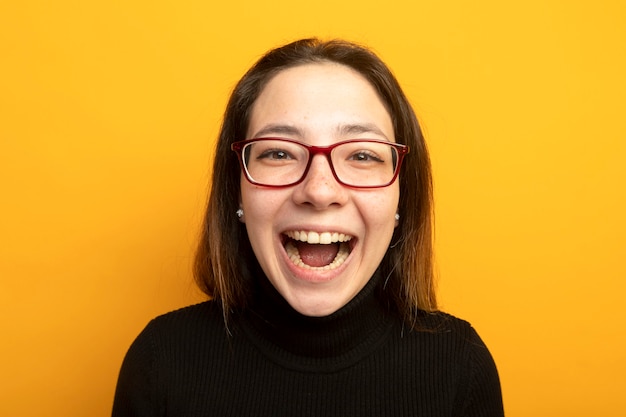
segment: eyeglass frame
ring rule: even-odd
[[[310,145],[294,139],[275,137],[261,137],[238,141],[231,144],[231,150],[237,154],[241,169],[247,181],[254,185],[272,188],[284,188],[297,185],[304,181],[309,171],[314,156],[320,154],[325,155],[332,173],[336,181],[340,184],[347,187],[359,189],[371,189],[387,187],[394,183],[398,176],[401,168],[404,157],[410,150],[410,146],[402,144],[379,139],[352,139],[338,142],[328,146],[320,146]],[[368,186],[370,185],[363,186],[347,184],[340,179],[337,174],[331,158],[331,152],[337,147],[341,145],[356,142],[365,142],[386,144],[396,149],[397,155],[397,161],[393,176],[388,182],[382,185]],[[308,150],[308,159],[307,164],[300,178],[296,181],[291,183],[280,185],[272,185],[259,182],[251,178],[246,168],[243,158],[243,150],[246,145],[265,140],[277,140],[297,144]]]

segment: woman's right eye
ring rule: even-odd
[[[257,159],[262,159],[281,160],[292,159],[291,155],[286,151],[285,150],[277,149],[270,149],[264,151],[258,155]]]

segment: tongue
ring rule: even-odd
[[[331,263],[335,258],[339,250],[339,244],[310,244],[303,242],[297,242],[296,246],[299,252],[300,257],[305,264],[314,267],[322,267]]]

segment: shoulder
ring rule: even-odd
[[[220,303],[213,301],[207,301],[202,303],[182,308],[159,316],[151,320],[139,334],[131,345],[124,361],[126,367],[138,367],[161,373],[168,369],[172,369],[190,362],[206,360],[208,351],[214,353],[227,350],[230,342],[228,329],[225,324]]]
[[[410,331],[404,331],[405,338],[410,340],[411,348],[431,357],[458,367],[458,371],[471,371],[477,367],[495,368],[491,354],[475,328],[467,321],[446,313],[440,312],[427,313],[421,311]]]
[[[435,337],[446,338],[457,341],[461,343],[484,345],[473,326],[467,321],[454,316],[449,313],[439,312],[420,312],[417,317],[413,326],[413,332],[432,335]]]
[[[188,325],[204,325],[216,321],[223,322],[222,309],[218,302],[210,300],[197,304],[184,307],[158,316],[149,322],[149,326],[164,327],[177,327],[184,323]]]
[[[467,321],[442,311],[429,312],[419,311],[416,316],[415,323],[417,328],[419,328],[436,332],[448,332],[454,330],[461,330],[471,327],[470,323]]]
[[[135,340],[134,345],[142,345],[153,350],[169,350],[173,348],[180,349],[192,344],[197,345],[204,342],[215,342],[227,338],[228,330],[224,322],[221,306],[216,301],[207,301],[202,303],[185,307],[159,316],[151,320]]]
[[[463,415],[503,416],[503,412],[500,382],[496,365],[490,352],[478,333],[470,323],[446,313],[424,313],[418,320],[416,330],[411,331],[413,335],[422,341],[422,346],[426,345],[430,354],[429,359],[441,360],[441,366],[451,370],[457,385],[457,394],[454,406],[461,410]]]
[[[119,375],[114,404],[114,415],[157,415],[157,410],[163,410],[165,396],[175,387],[182,387],[186,383],[184,379],[191,374],[190,379],[199,378],[198,373],[219,359],[220,355],[211,355],[206,352],[224,352],[228,345],[228,336],[220,304],[211,300],[203,303],[179,309],[152,319],[132,343],[125,356]]]

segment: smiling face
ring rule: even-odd
[[[253,185],[241,176],[241,206],[249,240],[260,265],[271,283],[295,310],[308,316],[322,316],[331,314],[345,305],[364,287],[379,265],[389,246],[396,222],[395,215],[399,200],[399,186],[397,181],[384,188],[360,189],[349,188],[338,183],[334,177],[327,160],[323,155],[315,155],[305,180],[298,184],[283,188],[271,188]],[[395,142],[391,117],[371,84],[357,72],[343,65],[331,63],[316,63],[289,68],[278,73],[265,86],[252,109],[246,138],[277,137],[297,140],[310,145],[325,146],[349,139],[377,139]]]

